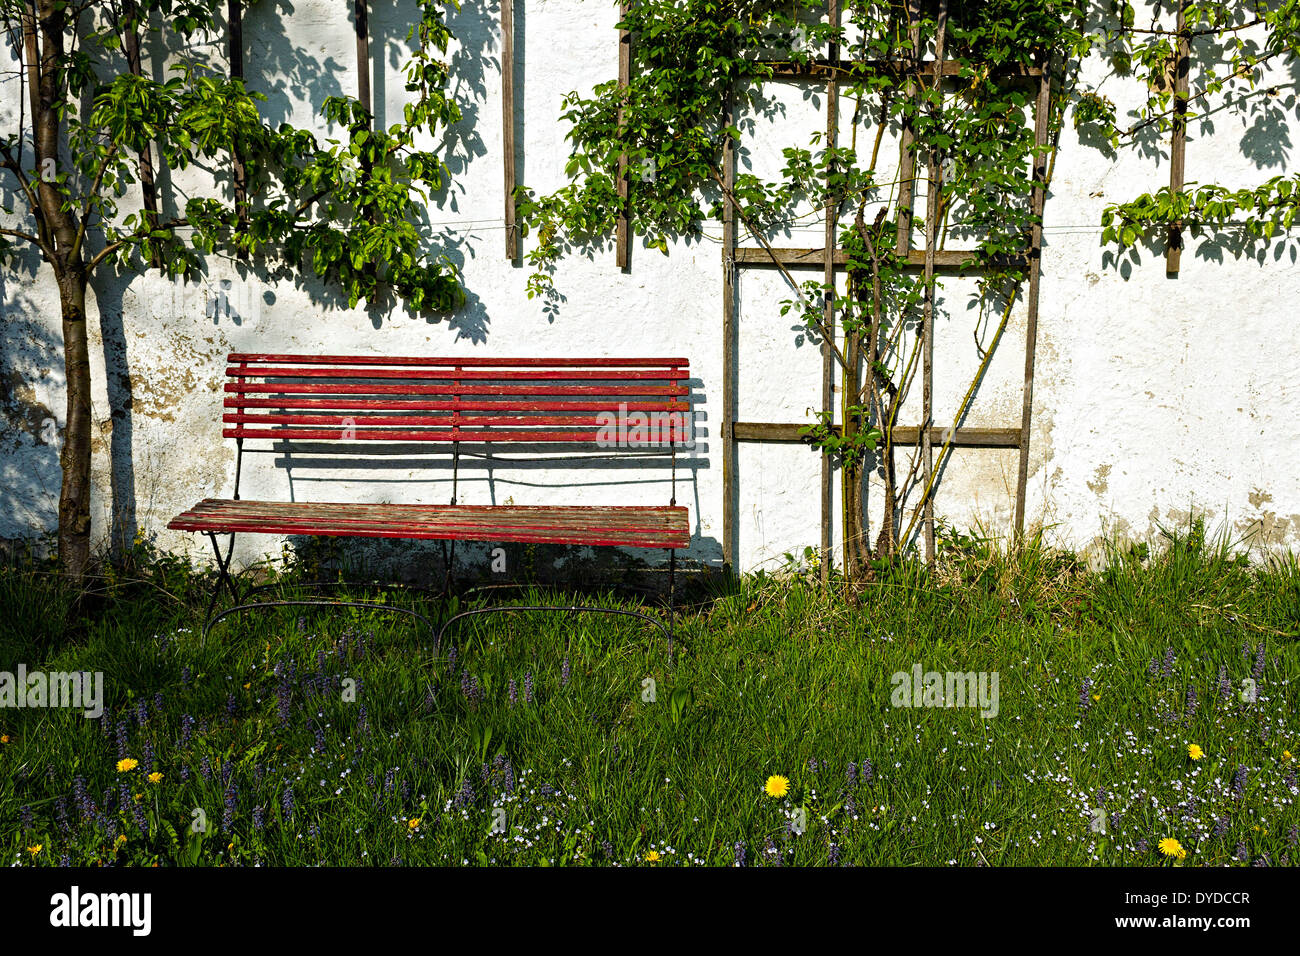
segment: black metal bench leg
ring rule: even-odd
[[[228,590],[235,603],[239,603],[240,597],[228,572],[233,556],[234,533],[230,533],[230,541],[226,556],[222,557],[216,533],[208,533],[217,559],[218,579],[210,600],[204,620],[205,633],[211,619],[222,589]]]
[[[443,550],[445,565],[445,572],[443,593],[444,599],[449,598],[451,593],[453,569],[455,554],[455,539],[451,539],[448,544],[444,544]]]

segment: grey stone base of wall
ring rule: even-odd
[[[530,584],[658,595],[668,592],[668,552],[616,548],[547,544],[456,542],[452,576],[457,587]],[[334,574],[341,570],[348,580],[380,580],[411,585],[441,587],[446,573],[444,542],[391,539],[289,538],[296,558]],[[708,570],[687,564],[679,555],[677,562],[678,585],[708,574]]]

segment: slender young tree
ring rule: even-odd
[[[451,38],[438,2],[420,0],[406,72],[407,103],[400,122],[379,130],[360,101],[344,96],[326,98],[320,114],[338,137],[323,140],[311,131],[284,123],[273,128],[260,112],[266,97],[187,52],[193,40],[225,40],[219,5],[177,0],[0,0],[0,16],[15,67],[0,75],[5,101],[17,103],[18,128],[0,132],[0,180],[21,202],[0,216],[0,262],[33,255],[58,287],[67,396],[58,520],[58,553],[67,580],[79,586],[91,570],[91,382],[87,322],[87,289],[102,270],[139,271],[154,268],[171,277],[197,273],[207,255],[237,256],[263,268],[308,273],[341,287],[351,304],[401,299],[411,309],[450,310],[464,301],[454,266],[429,246],[423,211],[447,181],[447,166],[426,145],[461,114],[447,91],[448,67],[442,59]],[[161,173],[186,171],[184,197],[160,196]],[[166,62],[166,75],[153,75],[143,64]]]

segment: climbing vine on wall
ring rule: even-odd
[[[619,26],[632,32],[632,72],[626,86],[612,80],[566,98],[561,117],[571,125],[567,185],[544,196],[519,188],[521,220],[534,231],[529,295],[552,295],[556,266],[566,252],[604,242],[624,214],[646,247],[667,252],[669,238],[704,243],[727,205],[759,241],[797,225],[807,212],[833,204],[842,225],[837,245],[847,253],[846,285],[838,290],[785,274],[793,294],[781,305],[815,342],[821,340],[824,296],[833,296],[839,327],[830,347],[845,379],[838,416],[818,415],[805,434],[843,469],[846,566],[852,577],[909,545],[929,486],[920,486],[918,456],[897,463],[891,434],[915,381],[922,347],[918,309],[931,290],[898,251],[926,240],[911,233],[901,245],[898,229],[919,230],[925,217],[900,216],[899,199],[914,200],[900,181],[901,157],[881,155],[885,131],[908,130],[919,179],[937,167],[939,249],[951,237],[973,252],[967,264],[979,275],[974,332],[982,363],[954,420],[960,420],[1003,332],[1025,277],[1027,236],[1033,223],[1033,89],[1015,78],[1036,67],[1048,70],[1055,88],[1047,124],[1053,152],[1066,116],[1107,150],[1138,146],[1169,127],[1173,94],[1166,78],[1177,32],[1145,25],[1168,19],[1173,8],[1158,1],[1139,13],[1132,3],[1107,0],[933,0],[927,4],[845,0],[838,26],[828,21],[826,3],[809,0],[643,0],[630,4]],[[779,108],[768,83],[782,64],[809,66],[834,43],[838,46],[840,94],[855,106],[832,146],[817,135],[784,148],[780,176],[763,179],[742,167],[730,192],[724,186],[723,155],[728,140],[744,156],[746,137]],[[1257,82],[1267,61],[1295,56],[1296,1],[1266,4],[1189,3],[1184,29],[1222,41],[1229,63],[1226,73],[1203,72],[1196,98],[1208,103]],[[1297,188],[1281,176],[1249,191],[1204,185],[1179,196],[1145,195],[1106,209],[1104,241],[1131,245],[1176,218],[1244,213],[1262,236],[1290,227]],[[1150,95],[1124,130],[1107,92],[1108,78],[1136,72],[1148,78]],[[861,470],[874,467],[884,486],[884,517],[873,544],[864,527]],[[933,56],[939,44],[959,73],[947,81],[909,80],[905,67]],[[620,158],[632,173],[627,201],[619,197]],[[1100,62],[1111,72],[1099,81],[1088,70]],[[1249,31],[1258,26],[1269,34],[1261,47]]]
[[[1185,123],[1189,131],[1212,130],[1214,119],[1233,115],[1249,119],[1252,126],[1283,138],[1288,119],[1300,118],[1295,63],[1300,53],[1300,3],[1295,0],[1240,2],[1169,1],[1139,6],[1130,2],[1108,3],[1109,16],[1087,39],[1108,70],[1101,80],[1078,86],[1075,124],[1103,140],[1113,150],[1165,151],[1164,143],[1177,122]],[[1108,206],[1104,213],[1103,241],[1121,250],[1158,242],[1170,225],[1186,225],[1193,237],[1214,237],[1236,252],[1254,251],[1261,259],[1272,242],[1288,241],[1300,204],[1300,174],[1279,174],[1257,182],[1212,182],[1216,169],[1189,169],[1193,181],[1180,191],[1165,187]],[[1127,79],[1139,80],[1146,94],[1121,116],[1105,89]],[[1188,90],[1181,104],[1170,78],[1180,38],[1189,50]]]
[[[633,72],[626,89],[612,82],[567,99],[564,118],[572,124],[571,184],[543,198],[524,192],[524,219],[537,230],[532,292],[546,293],[555,261],[567,248],[597,241],[612,230],[620,211],[617,184],[618,157],[626,154],[633,179],[626,213],[647,246],[666,250],[668,236],[703,239],[707,222],[721,218],[726,202],[756,236],[772,234],[797,225],[801,210],[835,204],[845,224],[837,244],[847,252],[847,286],[835,291],[819,281],[791,282],[793,295],[782,306],[821,342],[824,296],[833,296],[840,327],[831,347],[845,379],[838,427],[826,419],[809,425],[807,437],[842,467],[846,510],[846,555],[852,575],[862,571],[870,550],[862,522],[862,468],[873,465],[884,479],[886,503],[875,552],[894,554],[919,503],[917,458],[899,468],[890,436],[920,368],[917,312],[925,294],[923,279],[899,252],[900,157],[881,156],[884,131],[909,127],[920,168],[932,155],[945,171],[938,221],[965,234],[987,303],[1007,303],[1024,277],[1026,236],[1032,220],[1033,89],[1007,79],[1046,62],[1050,51],[1075,44],[1076,5],[1015,0],[950,5],[928,12],[888,3],[848,3],[838,27],[825,20],[825,4],[810,2],[731,2],[647,0],[631,6],[623,25],[633,33]],[[763,114],[776,108],[765,85],[780,64],[807,65],[833,41],[850,64],[839,71],[840,94],[854,104],[853,120],[832,145],[819,138],[786,147],[780,178],[765,180],[742,169],[729,192],[723,184],[722,155],[728,137],[741,148]],[[960,74],[941,89],[936,83],[908,85],[902,68],[931,56],[942,34],[945,60],[957,62]]]

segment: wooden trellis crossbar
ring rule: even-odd
[[[962,61],[947,60],[940,63],[934,60],[920,60],[914,68],[901,60],[852,60],[836,58],[814,59],[806,63],[787,61],[766,61],[776,79],[824,79],[834,76],[842,80],[851,80],[858,77],[886,74],[901,76],[933,77],[938,69],[944,77],[959,78],[968,67]],[[1036,66],[1000,65],[989,74],[996,79],[1032,78],[1043,75],[1043,68]]]
[[[1019,448],[1021,428],[989,428],[977,427],[950,429],[934,427],[930,431],[930,442],[942,444],[949,442],[956,447],[979,448]],[[800,432],[806,425],[795,423],[766,423],[737,421],[732,424],[732,434],[736,440],[776,443],[802,443],[807,439]],[[920,444],[920,428],[898,426],[893,429],[892,440],[894,445],[913,446]],[[838,434],[838,425],[832,429]]]
[[[920,445],[924,470],[922,531],[928,560],[934,559],[934,443],[946,448],[1013,448],[1019,451],[1014,522],[1015,536],[1023,535],[1036,346],[1042,237],[1041,220],[1045,199],[1052,78],[1046,64],[998,69],[991,75],[1008,81],[1036,83],[1032,209],[1036,218],[1025,251],[997,264],[1024,263],[1028,276],[1025,370],[1020,427],[990,428],[939,427],[933,422],[933,290],[937,272],[973,271],[974,252],[938,248],[938,196],[942,173],[937,155],[927,156],[929,179],[924,250],[911,247],[915,167],[911,129],[903,127],[897,252],[908,268],[925,274],[926,296],[924,305],[922,425],[894,427],[892,445]],[[724,204],[722,261],[723,265],[723,561],[730,567],[737,559],[738,442],[801,442],[804,423],[740,422],[736,417],[738,335],[735,272],[738,267],[822,268],[828,290],[834,290],[836,269],[848,263],[847,252],[836,247],[836,204],[827,203],[825,244],[821,249],[737,247],[735,212],[730,202]],[[934,59],[922,60],[918,4],[913,0],[911,9],[913,61],[847,60],[832,43],[825,58],[806,64],[770,62],[775,80],[827,82],[828,150],[836,145],[838,82],[872,74],[887,73],[906,79],[906,93],[914,97],[925,80],[961,79],[969,65],[943,59],[943,26],[939,27]],[[830,464],[823,459],[821,507],[823,575],[828,574],[832,524]],[[833,409],[832,352],[829,338],[823,342],[823,411]],[[729,138],[724,147],[723,184],[729,194],[735,183],[735,147]],[[828,292],[824,322],[828,330],[834,330],[833,298]],[[839,25],[839,0],[830,0],[828,12],[832,25]],[[946,19],[947,3],[942,3],[940,19]],[[728,108],[726,118],[729,126],[735,118]]]
[[[734,251],[734,258],[737,264],[757,268],[782,266],[788,269],[801,268],[824,268],[824,248],[802,248],[774,247],[770,250],[760,247],[737,247]],[[958,272],[972,268],[975,261],[973,252],[960,250],[935,250],[933,265],[936,271]],[[908,260],[901,267],[908,271],[924,271],[926,260],[923,250],[908,250]],[[849,260],[848,254],[842,249],[837,249],[832,253],[835,266],[845,266]],[[1027,255],[996,260],[998,264],[1029,264]]]

